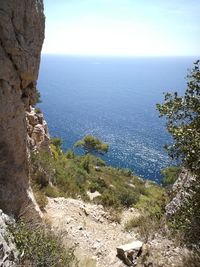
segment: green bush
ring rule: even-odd
[[[50,141],[51,141],[51,145],[52,144],[57,148],[61,148],[61,146],[63,142],[61,138],[53,137],[52,137]]]
[[[52,181],[55,173],[55,163],[52,157],[47,152],[41,151],[39,152],[34,154],[33,153],[31,158],[32,162],[32,180],[34,181],[42,188],[48,185],[49,181]]]
[[[36,182],[41,188],[46,187],[49,183],[49,178],[47,174],[47,173],[44,172],[44,170],[38,170],[37,173],[36,178]]]
[[[116,196],[112,191],[104,191],[102,195],[99,197],[98,197],[94,199],[100,203],[98,204],[101,204],[106,207],[119,207],[120,205],[119,201]]]
[[[139,199],[139,195],[138,193],[133,191],[134,190],[123,190],[119,193],[118,198],[120,202],[123,206],[128,208],[132,206],[134,204],[136,204]]]
[[[43,112],[39,109],[41,108],[36,107],[38,108],[35,108],[35,113],[37,114],[41,114]]]
[[[73,151],[72,150],[68,150],[66,153],[66,158],[69,159],[74,159],[75,157],[75,155]]]
[[[49,185],[43,189],[44,192],[46,196],[54,198],[59,197],[65,197],[66,195],[66,194],[58,189],[58,187],[53,186]]]
[[[165,212],[165,207],[168,200],[165,190],[161,187],[155,184],[151,183],[146,187],[145,191],[146,189],[145,195],[140,195],[139,199],[135,206],[137,208],[142,212],[143,212],[151,216],[158,217],[156,218],[161,218]]]
[[[166,168],[162,170],[161,169],[161,173],[164,177],[163,178],[162,184],[163,182],[163,186],[169,186],[174,184],[174,183],[177,179],[179,175],[181,170],[180,167],[171,166],[171,167]]]
[[[103,193],[108,187],[108,186],[105,181],[105,180],[101,178],[96,178],[98,179],[92,179],[91,183],[90,184],[88,189],[92,192],[99,191],[97,192]]]
[[[89,154],[87,155],[86,156],[82,158],[81,165],[84,170],[87,171],[88,174],[90,171],[90,158]]]
[[[85,170],[86,169],[77,168],[76,172],[74,176],[76,185],[80,188],[82,188],[84,185],[86,181],[87,173]]]
[[[133,172],[129,169],[119,169],[119,170],[122,174],[123,175],[129,177],[131,177]]]
[[[39,91],[38,90],[38,89],[35,90],[34,99],[32,105],[35,106],[37,104],[42,102],[41,97],[41,95]]]
[[[106,166],[106,165],[105,161],[98,157],[94,157],[93,162],[96,166],[98,166],[102,167]]]
[[[77,262],[76,258],[74,254],[74,247],[66,249],[63,245],[60,236],[55,236],[53,233],[42,228],[34,229],[30,229],[30,227],[24,223],[20,222],[14,226],[10,226],[10,231],[13,235],[16,246],[19,251],[21,256],[19,264],[23,266],[46,267],[71,267],[73,262],[77,267]]]

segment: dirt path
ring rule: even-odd
[[[137,239],[134,233],[130,234],[124,231],[124,227],[123,226],[127,218],[137,213],[133,209],[122,214],[122,223],[111,222],[109,218],[109,214],[105,211],[101,205],[94,205],[89,203],[85,203],[80,200],[60,198],[50,198],[46,209],[46,217],[50,222],[54,231],[64,233],[64,240],[68,245],[77,244],[76,255],[80,261],[79,266],[82,267],[121,267],[125,266],[116,256],[116,247],[118,246]]]

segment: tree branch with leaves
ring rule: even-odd
[[[180,159],[183,165],[190,170],[196,172],[194,173],[200,174],[200,72],[199,65],[200,61],[199,60],[194,63],[194,66],[187,76],[187,87],[185,92],[183,96],[179,96],[178,92],[172,93],[166,93],[165,95],[164,104],[157,104],[157,108],[160,113],[160,117],[165,117],[167,121],[167,128],[173,139],[173,144],[166,147],[170,156],[173,158]]]
[[[77,148],[78,147],[82,148],[84,150],[85,154],[98,154],[103,155],[108,152],[109,146],[108,144],[104,143],[99,139],[91,135],[86,135],[83,139],[76,142],[74,146],[75,147]]]

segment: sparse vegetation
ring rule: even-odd
[[[198,252],[200,247],[200,198],[199,189],[200,187],[196,185],[194,189],[193,187],[194,192],[190,194],[190,195],[187,200],[183,203],[180,209],[176,212],[172,218],[170,218],[170,225],[173,230],[174,234],[181,236],[180,240],[182,244],[187,244],[188,247]],[[190,190],[192,190],[191,187]]]
[[[77,262],[76,258],[74,254],[74,247],[68,249],[62,245],[62,236],[56,236],[51,232],[41,227],[33,229],[28,225],[22,222],[19,222],[15,225],[10,225],[9,229],[11,233],[14,238],[15,243],[20,253],[19,262],[20,266],[48,267],[71,267],[73,262],[73,266],[77,266]]]
[[[43,211],[48,202],[47,199],[47,198],[46,195],[40,189],[40,186],[37,184],[32,184],[32,187],[35,198],[37,202],[37,203],[42,211]]]
[[[42,102],[41,97],[41,95],[39,91],[38,92],[38,88],[37,90],[36,88],[35,95],[33,106],[35,106],[37,104]]]
[[[177,266],[178,267],[199,267],[200,265],[200,257],[199,253],[193,252],[188,252],[187,254],[183,256],[182,262],[183,263]]]
[[[125,229],[126,231],[130,231],[135,230],[139,235],[141,240],[145,241],[143,242],[147,242],[152,239],[153,239],[156,233],[160,232],[160,231],[162,227],[162,222],[155,216],[150,216],[149,214],[143,213],[140,216],[134,217],[127,222],[125,226]]]
[[[162,218],[165,211],[165,206],[167,201],[167,197],[165,193],[165,190],[157,185],[153,184],[155,183],[148,182],[145,189],[145,194],[143,195],[141,194],[135,206],[140,212],[140,216],[135,216],[133,217],[126,223],[125,228],[128,231],[136,230],[139,234],[142,239],[146,242],[155,235],[155,233],[159,231],[162,227]]]
[[[145,187],[145,182],[134,176],[130,170],[124,169],[118,169],[106,166],[105,162],[101,159],[91,154],[80,156],[75,155],[73,151],[68,151],[65,155],[60,148],[61,144],[60,140],[54,138],[51,142],[51,148],[52,156],[44,152],[40,152],[32,156],[33,166],[32,179],[34,185],[35,183],[42,194],[51,197],[63,196],[77,198],[79,195],[83,200],[88,201],[87,191],[93,192],[98,191],[101,195],[92,200],[96,203],[102,204],[105,207],[113,207],[119,209],[122,207],[128,208],[136,204],[141,201],[140,197],[149,194],[147,189]]]
[[[159,220],[165,212],[165,207],[168,200],[167,197],[165,190],[165,189],[152,182],[147,182],[145,190],[145,194],[141,194],[138,202],[135,207],[139,209],[142,212],[148,214],[148,215],[157,217]]]
[[[61,147],[62,143],[63,143],[61,139],[56,137],[52,137],[50,141],[51,141],[51,145],[52,143],[57,149],[60,148],[61,150]]]
[[[37,114],[41,114],[43,112],[39,109],[41,108],[36,107],[35,110],[36,115]]]

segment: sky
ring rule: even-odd
[[[45,38],[43,49],[43,53],[52,54],[85,55],[112,56],[200,56],[200,0],[55,0],[44,0],[46,21]]]

